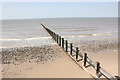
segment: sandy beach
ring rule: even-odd
[[[94,41],[88,42],[90,41],[86,42],[86,43],[85,45],[81,47],[80,45],[80,50],[81,54],[83,53],[87,53],[88,57],[93,61],[96,62],[100,62],[101,67],[103,68],[109,73],[113,76],[119,75],[118,74],[118,48],[119,50],[118,45],[117,39],[116,41],[114,40],[102,40],[104,41],[100,40],[102,41]],[[90,71],[92,72],[91,69]]]
[[[92,76],[91,76],[81,68],[71,59],[66,55],[62,49],[56,45],[54,45],[54,47],[56,46],[56,48],[53,49],[53,46],[48,46],[38,47],[30,48],[30,47],[19,49],[13,50],[9,50],[9,52],[7,52],[7,54],[5,54],[6,50],[4,51],[3,52],[3,63],[2,68],[3,66],[2,75],[3,73],[3,78],[92,78]],[[18,52],[14,58],[14,59],[9,60],[8,56],[10,57],[10,55],[12,56],[14,56],[13,52],[17,53]],[[32,53],[33,51],[35,52],[36,50],[36,53]],[[23,53],[25,54],[23,55],[19,55]],[[46,53],[44,52],[45,50],[46,52]],[[41,51],[43,52],[38,52]],[[22,58],[17,58],[20,57]],[[15,60],[18,59],[20,60]],[[24,49],[26,50],[23,50]],[[43,54],[45,55],[42,55]]]
[[[45,24],[47,27],[63,37],[70,43],[73,43],[74,48],[75,47],[79,47],[81,54],[86,53],[88,54],[89,58],[91,58],[93,61],[100,62],[102,67],[113,76],[119,75],[118,74],[118,41],[117,34],[116,19],[89,19],[91,18],[82,19],[76,18],[78,19],[74,19],[70,18],[72,19],[56,19],[26,20],[9,20],[3,21],[3,33],[0,35],[4,36],[0,40],[1,42],[2,40],[2,46],[0,47],[2,50],[0,54],[2,54],[2,77],[5,78],[92,78],[92,76],[77,65],[56,43],[46,31],[40,24],[41,23]],[[95,73],[95,71],[89,68],[88,69],[89,71]],[[78,63],[82,66],[82,62]]]
[[[2,54],[2,64],[3,69],[2,70],[2,74],[3,78],[39,78],[91,78],[93,77],[89,73],[85,71],[76,64],[57,44],[53,44],[55,45],[46,45],[39,47],[29,47],[17,48],[3,49],[2,53],[1,52],[0,54]],[[105,49],[105,50],[98,51],[98,53],[89,53],[88,55],[92,60],[96,62],[99,61],[101,64],[102,68],[103,68],[113,76],[118,75],[118,66],[117,62],[118,60],[118,56],[117,51],[114,51],[109,49]],[[89,71],[93,73],[95,73],[96,72],[91,70],[93,69],[88,68]],[[81,66],[82,68],[82,64],[81,62],[79,63]],[[87,46],[86,48],[88,48]],[[110,66],[112,67],[109,67]]]
[[[101,64],[102,69],[103,68],[109,73],[113,76],[119,75],[118,74],[118,53],[111,50],[106,50],[102,51],[97,54],[91,54],[87,55],[94,61],[102,63]],[[107,59],[106,60],[106,58],[107,58]]]

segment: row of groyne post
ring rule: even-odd
[[[83,67],[81,67],[85,70],[86,69],[88,65],[93,66],[91,67],[95,69],[95,73],[97,77],[96,78],[96,79],[100,79],[102,75],[105,79],[112,80],[120,80],[119,77],[116,76],[114,77],[104,69],[101,67],[100,62],[95,62],[90,59],[87,54],[88,53],[81,54],[78,47],[76,47],[74,48],[72,43],[69,43],[68,40],[66,40],[62,37],[54,32],[47,28],[42,24],[41,24],[44,28],[52,37],[57,43],[65,52],[72,57],[73,57],[73,53],[75,53],[74,57],[75,55],[75,59],[74,59],[78,64],[79,62],[78,58],[80,57],[82,61],[83,59]],[[95,75],[90,74],[93,76]],[[68,53],[69,51],[69,54]]]

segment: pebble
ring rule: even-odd
[[[55,58],[55,52],[52,48],[52,46],[49,46],[45,45],[41,47],[31,47],[17,48],[6,49],[4,50],[3,48],[2,52],[0,52],[1,55],[2,53],[2,63],[5,64],[12,64],[10,63],[15,64],[16,61],[17,63],[17,61],[22,63],[23,62],[27,61],[28,62],[32,62],[33,61],[37,63],[41,61],[45,62],[49,60],[47,59],[53,59],[54,56]]]

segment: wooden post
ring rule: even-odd
[[[53,35],[55,41],[55,33],[53,31]]]
[[[54,40],[54,33],[52,31],[52,36]]]
[[[76,62],[78,59],[78,51],[79,53],[78,47],[76,47]]]
[[[57,34],[57,44],[59,40],[59,39]]]
[[[55,35],[55,42],[56,40],[56,33]]]
[[[73,47],[71,42],[70,45],[70,55],[72,55],[72,47]]]
[[[68,41],[67,40],[65,41],[66,47],[66,53],[68,50]]]
[[[54,31],[53,33],[53,40],[54,38]]]
[[[56,34],[54,32],[54,38],[56,42]]]
[[[45,28],[45,27],[42,23],[41,25]]]
[[[61,36],[59,36],[59,46],[61,46]]]
[[[50,36],[52,32],[48,29],[47,29],[50,34]]]
[[[53,36],[52,35],[54,34],[52,33],[54,32],[50,31],[52,38]]]
[[[62,38],[62,47],[64,50],[64,38]]]
[[[58,43],[60,46],[60,39],[59,41],[60,37],[59,39],[60,36],[58,34]]]
[[[51,37],[52,36],[52,32],[50,30],[49,32],[51,33]]]
[[[86,67],[87,57],[87,53],[84,53],[83,55],[84,67]]]
[[[96,74],[99,78],[100,76],[99,77],[100,70],[100,63],[98,62],[97,61],[95,67],[96,70]]]
[[[115,76],[116,78],[116,80],[120,80],[120,77],[119,76]]]
[[[58,38],[57,40],[58,36],[56,33],[56,42],[58,42]]]
[[[51,35],[53,39],[53,32],[51,31],[50,30],[51,34]]]
[[[52,36],[54,40],[54,32],[52,32]]]

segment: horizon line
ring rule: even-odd
[[[24,18],[12,19],[0,19],[1,20],[22,20],[35,19],[56,19],[59,18],[57,19],[68,18],[119,18],[117,17],[54,17],[56,18],[52,17],[54,18],[50,17],[52,18]]]

